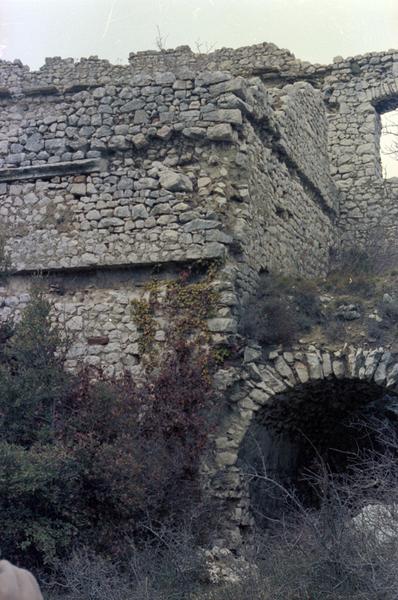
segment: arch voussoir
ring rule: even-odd
[[[346,367],[345,362],[341,356],[335,356],[332,361],[332,366],[333,374],[336,379],[343,379],[346,375]]]
[[[352,377],[359,380],[364,379],[365,375],[365,364],[367,351],[361,348],[356,350],[354,366]]]
[[[249,396],[254,403],[260,408],[266,404],[273,395],[269,388],[264,389],[262,386],[258,385],[249,393]]]
[[[393,360],[393,356],[391,352],[387,351],[388,352],[383,352],[373,376],[373,379],[376,384],[381,386],[385,385],[387,378],[387,369],[390,364]]]
[[[284,391],[289,388],[294,387],[294,384],[287,378],[280,375],[274,368],[273,363],[268,365],[261,365],[261,369],[259,366],[259,371],[263,378],[263,382],[267,390],[273,395]]]
[[[283,355],[280,355],[275,361],[274,367],[281,377],[289,382],[294,385],[297,385],[298,381],[296,376],[294,372],[288,363],[285,359]]]
[[[333,369],[331,356],[329,352],[323,350],[322,355],[322,366],[324,377],[325,378],[331,377],[333,373]]]
[[[299,383],[304,384],[308,382],[310,377],[307,365],[301,360],[296,360],[294,364],[294,369],[296,373]]]
[[[310,380],[314,380],[323,379],[324,375],[322,367],[322,362],[321,362],[319,353],[315,351],[305,352],[305,356],[308,367]]]
[[[386,388],[390,389],[397,385],[398,381],[398,360],[394,360],[390,365],[387,371],[386,386]]]
[[[374,381],[374,376],[384,352],[384,350],[380,348],[373,350],[369,352],[365,361],[365,378],[369,381]]]

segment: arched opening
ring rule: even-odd
[[[285,491],[292,492],[307,508],[316,509],[319,500],[309,476],[321,461],[334,474],[344,473],[358,458],[364,449],[378,449],[380,443],[375,432],[365,424],[376,418],[392,422],[396,419],[394,402],[395,398],[373,382],[365,380],[344,378],[331,378],[309,381],[276,395],[257,412],[242,441],[238,457],[238,465],[247,478],[251,512],[257,524],[264,528],[270,520],[281,517],[284,509]]]

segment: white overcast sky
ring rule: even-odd
[[[350,56],[361,53],[398,47],[398,0],[0,0],[0,57],[9,60],[18,58],[33,68],[41,67],[46,56],[81,57],[95,54],[115,62],[126,62],[129,52],[155,48],[157,24],[166,40],[166,48],[188,43],[194,49],[198,41],[203,47],[236,47],[267,41],[289,49],[299,58],[315,62],[328,63],[337,55]]]

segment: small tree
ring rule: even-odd
[[[58,328],[52,325],[50,316],[51,306],[40,287],[37,285],[33,287],[31,300],[24,311],[20,322],[15,325],[12,335],[10,325],[8,335],[4,333],[1,354],[3,359],[0,365],[0,431],[2,439],[12,443],[16,442],[24,446],[28,447],[36,441],[52,441],[54,434],[54,420],[57,403],[62,402],[67,392],[70,380],[63,367],[65,353],[64,342]]]

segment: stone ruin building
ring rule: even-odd
[[[398,51],[379,52],[345,59],[337,57],[331,65],[308,64],[270,43],[235,49],[223,49],[207,54],[194,54],[187,46],[168,51],[131,53],[128,65],[113,65],[96,57],[80,60],[52,58],[36,73],[18,61],[0,61],[0,193],[1,232],[11,257],[12,273],[1,291],[1,319],[17,315],[27,302],[33,274],[45,272],[55,309],[75,340],[67,361],[72,370],[82,363],[139,370],[140,360],[139,333],[131,315],[131,301],[142,297],[155,267],[172,277],[183,265],[216,261],[220,303],[208,326],[217,341],[236,335],[240,315],[257,284],[260,273],[277,270],[313,277],[327,273],[331,253],[344,245],[364,244],[382,222],[392,243],[397,236],[398,179],[383,179],[380,156],[381,115],[398,107]],[[396,388],[398,380],[398,355],[381,348],[354,347],[348,342],[340,351],[314,346],[278,349],[265,358],[248,345],[239,368],[220,370],[216,383],[226,394],[215,442],[216,451],[205,468],[211,492],[224,504],[223,542],[234,548],[250,523],[250,497],[243,485],[237,459],[249,426],[259,421],[270,398],[320,393],[337,386],[348,402],[352,393]]]

